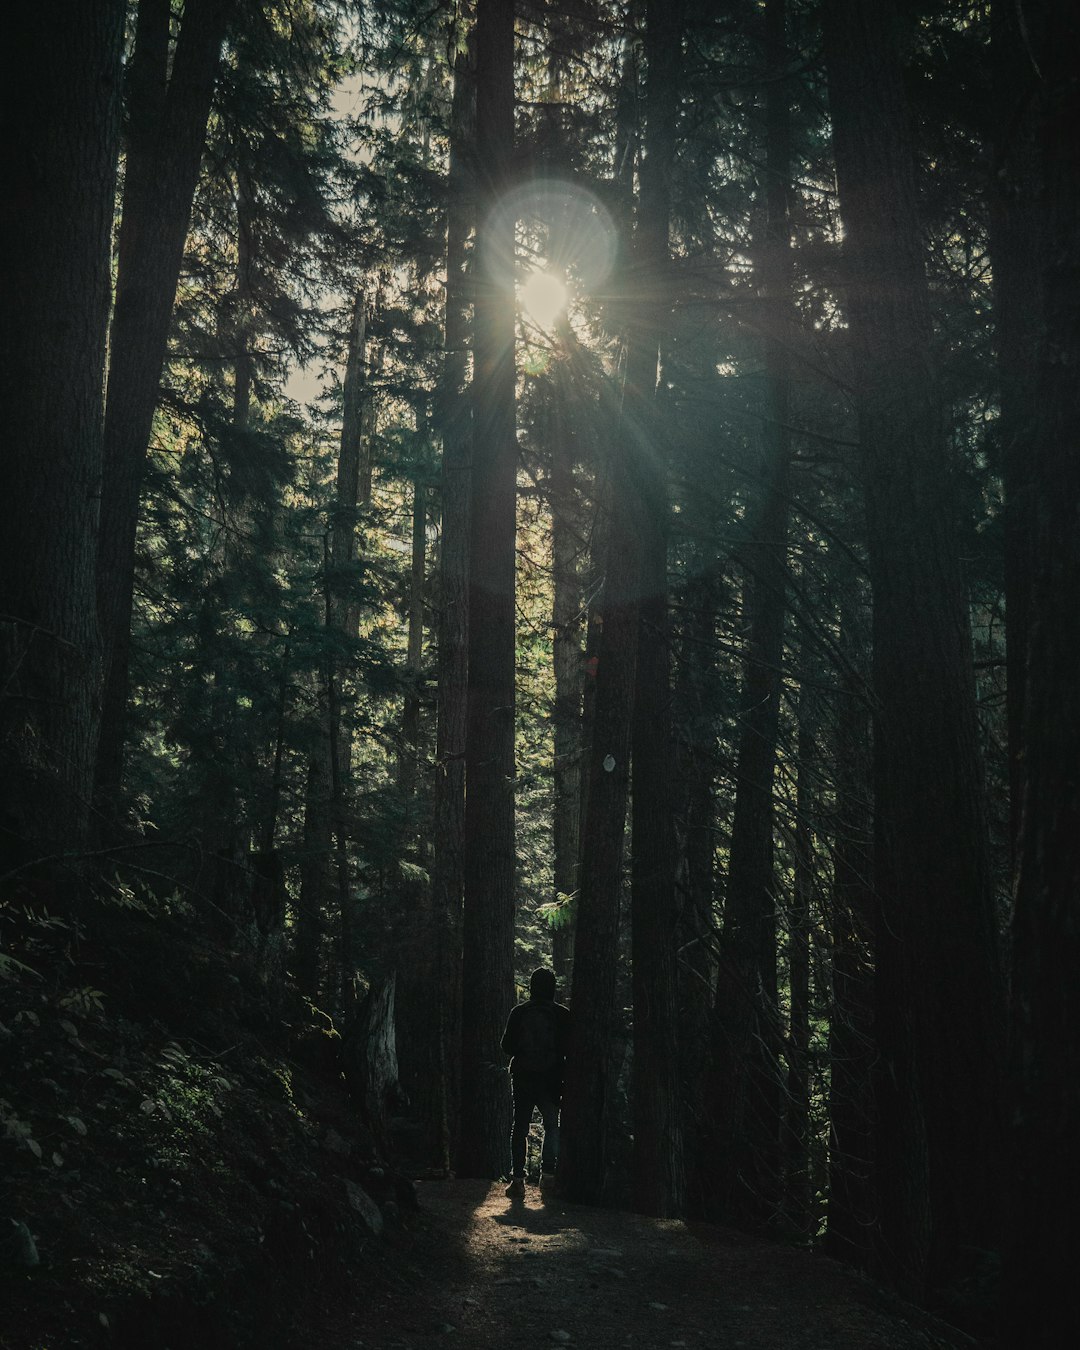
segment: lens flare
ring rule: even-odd
[[[568,297],[566,283],[557,273],[536,268],[526,276],[519,288],[519,300],[525,314],[541,329],[550,330],[558,318],[566,309]]]

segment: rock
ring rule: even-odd
[[[9,1219],[0,1228],[0,1269],[19,1271],[34,1268],[41,1262],[33,1237],[25,1223]]]
[[[329,1151],[345,1156],[349,1155],[352,1150],[351,1145],[334,1129],[330,1126],[327,1130],[323,1140],[323,1147]]]
[[[627,1279],[626,1272],[615,1266],[600,1264],[591,1264],[589,1268],[590,1275],[604,1275],[617,1280]]]
[[[377,1237],[382,1234],[384,1223],[383,1216],[376,1204],[363,1188],[348,1178],[343,1178],[350,1206],[359,1214],[371,1232]]]

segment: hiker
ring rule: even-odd
[[[534,1106],[541,1111],[544,1133],[541,1163],[540,1190],[546,1190],[554,1179],[559,1149],[559,1114],[566,1050],[568,1042],[570,1009],[555,1002],[556,978],[551,970],[539,968],[530,975],[530,999],[511,1009],[501,1043],[502,1050],[512,1056],[509,1068],[512,1084],[513,1122],[511,1137],[512,1177],[505,1193],[512,1198],[524,1198],[527,1139]]]

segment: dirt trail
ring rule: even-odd
[[[476,1350],[566,1345],[594,1350],[669,1350],[953,1350],[973,1343],[878,1290],[836,1262],[790,1248],[757,1242],[735,1232],[544,1200],[530,1185],[524,1203],[507,1200],[499,1183],[456,1181],[420,1185],[421,1217],[359,1276],[355,1303],[331,1306],[295,1340],[298,1350],[415,1350],[456,1346]]]

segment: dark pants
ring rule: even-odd
[[[511,1137],[511,1152],[512,1172],[514,1177],[524,1177],[528,1135],[534,1107],[540,1110],[543,1122],[542,1170],[549,1174],[555,1171],[559,1149],[559,1112],[560,1098],[559,1085],[545,1075],[517,1072],[512,1074],[513,1123]]]

